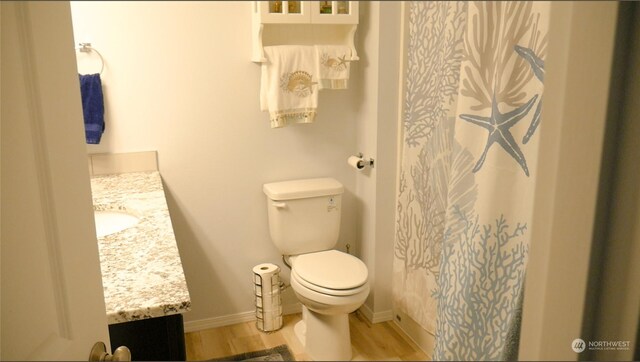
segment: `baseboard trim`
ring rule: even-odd
[[[194,332],[207,329],[214,328],[247,322],[255,320],[255,311],[251,311],[243,312],[224,316],[184,322],[184,327],[185,333]],[[287,315],[291,314],[300,313],[302,309],[300,303],[284,305],[283,308],[283,315]]]
[[[395,318],[393,318],[394,324],[414,343],[431,359],[435,345],[435,336],[426,330],[410,317],[406,314],[400,311],[392,311]]]
[[[373,312],[370,307],[365,304],[359,309],[362,314],[366,317],[369,322],[374,323],[378,323],[387,321],[392,320],[394,315],[393,310],[386,310],[377,312]]]
[[[184,327],[185,333],[194,332],[206,329],[220,327],[255,320],[255,311],[244,312],[235,314],[217,317],[203,319],[191,321],[184,321]]]

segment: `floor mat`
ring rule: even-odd
[[[286,345],[282,345],[269,349],[253,352],[249,352],[231,356],[213,359],[208,361],[295,361],[291,353]]]

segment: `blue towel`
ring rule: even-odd
[[[84,122],[85,127],[86,143],[91,144],[99,144],[102,135],[105,129],[104,114],[104,105],[101,81],[99,74],[89,74],[87,75],[79,75]]]

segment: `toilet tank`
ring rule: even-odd
[[[294,255],[332,249],[337,243],[340,229],[341,211],[341,197],[344,189],[341,183],[332,178],[317,178],[311,179],[294,180],[264,184],[262,189],[267,197],[267,202],[269,225],[271,239],[283,255]]]

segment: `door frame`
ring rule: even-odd
[[[540,129],[540,140],[537,183],[535,191],[530,250],[526,281],[519,355],[519,360],[576,360],[581,356],[571,348],[574,339],[581,338],[589,265],[594,227],[608,99],[617,17],[618,2],[551,2],[548,56],[545,65],[545,94],[542,115],[543,125]]]

